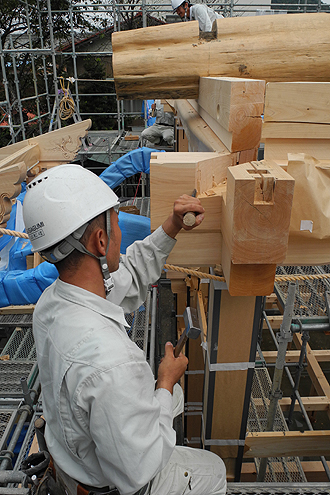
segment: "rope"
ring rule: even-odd
[[[324,274],[300,275],[295,274],[291,275],[275,275],[275,282],[298,281],[316,280],[330,278],[330,273],[326,273]],[[222,282],[225,282],[225,278],[222,276],[217,276],[202,272],[198,271],[167,264],[165,264],[164,269],[171,271],[175,271],[198,277],[199,278],[205,278],[215,280]]]
[[[164,269],[171,271],[175,271],[183,273],[190,275],[195,276],[201,279],[206,278],[223,282],[225,282],[225,278],[223,277],[218,276],[205,273],[195,270],[193,270],[176,266],[175,265],[165,264]]]
[[[29,239],[28,234],[15,231],[14,231],[7,229],[0,228],[0,234],[8,235],[16,237],[24,238]]]
[[[319,280],[326,278],[330,278],[330,273],[324,273],[326,274],[322,274],[302,275],[295,274],[291,275],[276,275],[275,280],[276,282],[297,281]]]
[[[59,104],[59,116],[61,120],[66,120],[70,118],[74,114],[75,106],[74,101],[71,96],[69,90],[70,82],[69,80],[67,88],[65,88],[64,83],[64,78],[60,76],[59,80],[60,80],[61,89],[63,92],[63,96]]]
[[[190,269],[177,266],[169,264],[164,264],[164,270],[180,272],[185,274],[195,276],[201,279],[205,278],[214,280],[222,282],[225,282],[225,278],[222,276],[213,275],[195,270]],[[322,274],[302,275],[295,274],[291,275],[275,275],[275,282],[298,281],[319,280],[327,278],[330,278],[330,273],[326,273]],[[0,228],[0,236],[1,234],[28,239],[29,238],[27,234],[7,229]]]

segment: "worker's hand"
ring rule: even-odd
[[[170,237],[175,238],[178,232],[183,228],[186,230],[191,230],[201,224],[204,218],[204,213],[205,211],[201,204],[199,199],[188,195],[184,194],[177,199],[174,203],[173,212],[163,224],[163,229]],[[184,214],[188,212],[195,212],[196,214],[195,224],[192,226],[188,226],[184,225],[183,220]]]
[[[164,388],[168,390],[173,394],[173,387],[184,373],[186,369],[188,364],[188,360],[182,353],[175,359],[174,353],[174,349],[172,343],[167,342],[165,346],[165,353],[164,357],[161,362],[158,369],[158,376],[156,388]]]

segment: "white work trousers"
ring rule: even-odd
[[[168,463],[162,471],[152,480],[149,495],[226,495],[226,470],[223,462],[220,457],[208,451],[186,447],[176,446]]]
[[[174,127],[155,123],[151,126],[143,130],[140,137],[146,139],[150,142],[154,144],[159,144],[162,139],[167,142],[169,146],[173,146],[174,138]]]
[[[155,477],[151,482],[147,495],[225,495],[226,491],[226,471],[225,466],[220,457],[208,451],[204,450],[186,447],[176,446],[168,463]],[[183,392],[180,386],[176,384],[173,390],[173,418],[183,412],[184,404]]]

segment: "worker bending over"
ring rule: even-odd
[[[135,311],[145,300],[149,284],[158,280],[167,257],[175,244],[175,237],[181,229],[191,230],[183,224],[183,215],[189,211],[196,211],[196,226],[202,222],[204,210],[198,199],[184,195],[175,201],[172,213],[159,228],[148,237],[129,246],[125,256],[120,256],[121,233],[118,223],[118,197],[99,177],[78,165],[61,165],[44,172],[28,185],[23,207],[25,226],[33,247],[58,268],[59,278],[43,292],[36,306],[33,318],[33,328],[42,390],[43,410],[46,421],[45,438],[55,466],[57,482],[68,495],[95,493],[129,495],[135,494],[224,495],[226,491],[225,467],[221,459],[209,451],[176,446],[176,434],[172,426],[174,402],[173,388],[186,370],[188,360],[182,353],[175,359],[172,344],[166,343],[164,360],[159,364],[157,384],[142,350],[127,336],[125,313]]]
[[[173,146],[174,140],[174,116],[173,112],[165,112],[164,107],[161,103],[161,100],[157,99],[151,106],[149,110],[149,115],[153,116],[154,113],[156,119],[155,123],[142,131],[141,136],[142,139],[147,139],[150,143],[155,144],[160,144],[162,139],[170,146]]]
[[[175,12],[185,21],[198,20],[199,24],[199,29],[204,32],[211,32],[213,23],[217,18],[224,18],[221,14],[216,13],[215,11],[204,4],[196,4],[192,5],[190,2],[186,1],[182,2],[182,0],[172,0],[172,7]]]

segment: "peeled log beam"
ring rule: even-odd
[[[330,16],[326,13],[314,13],[312,14],[295,14],[274,16],[236,17],[217,20],[217,30],[216,39],[209,41],[199,40],[199,30],[197,21],[144,28],[140,29],[113,33],[112,39],[113,49],[113,69],[118,99],[176,98],[198,98],[199,78],[207,76],[241,77],[273,81],[330,81],[329,51],[330,47]]]

